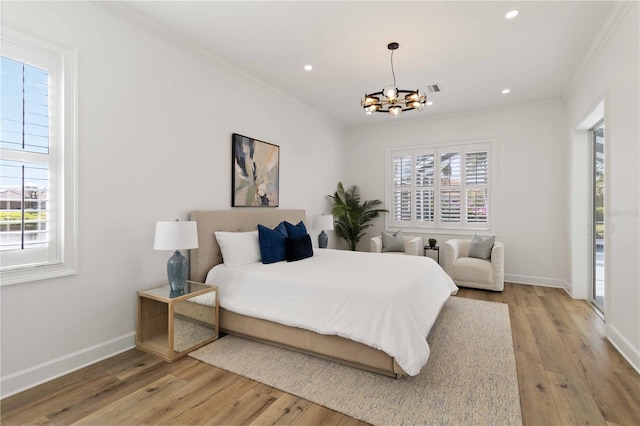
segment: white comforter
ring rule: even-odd
[[[426,257],[344,251],[323,249],[314,251],[313,257],[295,262],[280,262],[266,265],[258,263],[234,267],[218,265],[209,272],[205,282],[219,286],[219,301],[221,307],[240,314],[307,329],[323,334],[338,335],[379,349],[394,357],[402,369],[409,375],[416,375],[426,363],[430,352],[426,338],[447,298],[457,292],[457,287],[445,272],[431,259]]]

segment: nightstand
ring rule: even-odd
[[[138,309],[136,343],[136,347],[143,351],[157,356],[169,362],[186,355],[191,351],[207,344],[217,339],[219,334],[218,317],[218,287],[187,281],[184,290],[180,292],[173,292],[168,285],[137,292],[138,300]]]
[[[431,250],[432,251],[436,251],[437,255],[437,259],[433,259],[436,260],[439,265],[440,261],[439,257],[440,251],[440,247],[438,246],[431,247],[427,245],[425,246],[424,247],[424,256],[427,256],[427,251]]]

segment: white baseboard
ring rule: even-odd
[[[615,327],[608,324],[607,327],[609,332],[607,338],[618,351],[640,375],[640,350],[632,345]]]
[[[522,284],[534,285],[546,287],[561,288],[565,290],[570,296],[571,292],[571,286],[566,280],[562,279],[539,277],[523,275],[505,274],[504,278],[505,282],[508,282]]]
[[[15,394],[69,373],[135,347],[135,331],[103,343],[72,353],[0,378],[0,398],[4,398]]]

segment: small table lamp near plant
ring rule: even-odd
[[[313,219],[312,229],[321,229],[321,233],[318,235],[318,248],[326,248],[328,244],[328,235],[323,231],[328,230],[334,230],[334,220],[332,215],[323,215],[315,215]]]
[[[351,185],[346,190],[341,182],[338,182],[336,192],[332,195],[328,195],[334,204],[331,212],[334,218],[334,228],[337,236],[346,240],[351,251],[355,251],[357,244],[366,233],[365,230],[371,226],[371,220],[379,216],[380,213],[388,211],[377,207],[383,203],[379,200],[375,200],[361,201],[361,196],[360,191],[357,185]]]
[[[177,221],[167,221],[157,222],[154,243],[154,250],[175,250],[174,254],[169,259],[167,263],[167,272],[169,284],[172,291],[181,291],[184,289],[188,273],[188,260],[180,251],[180,249],[189,249],[198,248],[197,222],[193,221]]]

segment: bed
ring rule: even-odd
[[[394,377],[417,374],[415,360],[408,362],[403,354],[388,355],[393,352],[375,342],[350,336],[338,329],[317,329],[288,320],[270,320],[268,315],[226,306],[235,304],[237,294],[228,288],[226,301],[224,285],[217,281],[228,279],[225,274],[232,269],[222,265],[212,272],[214,266],[222,264],[222,255],[213,232],[220,231],[243,232],[255,230],[258,224],[273,228],[283,220],[294,224],[306,220],[305,210],[269,209],[250,209],[252,210],[192,211],[190,218],[198,223],[199,248],[190,252],[190,265],[191,281],[206,282],[208,274],[210,283],[220,286],[220,328],[222,332],[256,340],[299,351],[366,370]],[[434,262],[429,267],[434,271],[432,281],[437,283],[438,300],[430,309],[434,311],[421,328],[421,333],[427,334],[446,298],[457,290],[454,284]],[[315,249],[314,257],[303,261],[270,265],[256,264],[247,269],[262,270],[275,271],[289,267],[291,271],[312,265],[316,262],[332,262],[331,258],[339,255],[336,251]],[[392,258],[411,258],[411,256],[400,256],[366,253],[348,253],[359,261],[369,261],[374,255],[377,263],[390,262]],[[399,339],[405,332],[405,327],[400,327],[387,334],[388,339]],[[288,297],[295,297],[296,289],[291,282],[288,287],[281,287],[278,291],[285,291]],[[264,304],[278,312],[277,299]],[[420,368],[427,360],[421,352],[417,357]],[[331,297],[327,296],[318,306],[325,307]],[[319,300],[324,296],[318,292],[312,299]],[[367,320],[366,324],[374,324],[376,320]],[[424,264],[430,261],[426,258],[421,258]],[[246,291],[247,295],[251,295],[253,291]],[[392,289],[393,283],[388,284]]]

